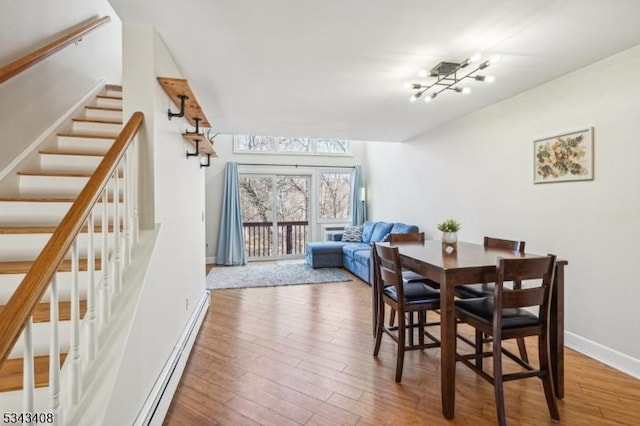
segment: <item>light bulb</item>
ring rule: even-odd
[[[489,64],[492,65],[500,61],[501,59],[502,58],[498,55],[493,55],[489,60]]]
[[[414,94],[410,96],[409,100],[410,102],[414,102],[418,99],[419,95],[418,94]]]
[[[469,94],[471,91],[472,90],[468,87],[464,87],[466,88],[462,88],[461,92],[464,94]]]
[[[495,76],[491,75],[487,76],[486,75],[484,81],[488,83],[493,83],[495,80]]]
[[[433,100],[432,96],[427,96],[426,98],[425,96],[424,102],[427,103],[431,102],[432,98]]]
[[[428,74],[426,70],[419,70],[418,72],[418,76],[421,78],[423,78],[427,76]]]
[[[412,87],[412,83],[410,82],[404,82],[403,84],[403,88],[406,89],[410,89]]]

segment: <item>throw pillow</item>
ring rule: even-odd
[[[390,240],[390,233],[387,233],[381,240],[380,242],[389,242]]]
[[[362,242],[362,234],[363,226],[349,226],[344,229],[342,237],[342,242]]]

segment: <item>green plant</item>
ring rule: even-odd
[[[460,230],[461,229],[461,225],[460,223],[453,219],[447,219],[437,225],[437,229],[443,232],[456,232]]]

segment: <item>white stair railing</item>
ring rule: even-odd
[[[0,313],[0,366],[4,363],[20,335],[24,335],[23,388],[23,409],[25,413],[53,412],[55,424],[64,424],[64,414],[80,402],[83,394],[83,386],[91,377],[87,369],[101,352],[99,335],[112,318],[112,301],[123,289],[123,269],[130,264],[126,259],[131,254],[138,228],[136,211],[137,171],[134,154],[126,154],[136,150],[136,135],[143,122],[143,114],[138,112],[133,115],[80,194],[13,295]],[[49,290],[50,310],[49,369],[50,407],[36,407],[33,332],[33,312],[47,290]],[[57,273],[68,251],[71,256],[71,330],[70,351],[61,370],[60,364],[59,309],[59,293]],[[80,283],[81,267],[78,238],[79,231],[86,226],[88,239],[86,267],[87,309],[85,319],[81,320]],[[95,216],[101,212],[102,236],[100,256],[103,282],[99,285],[96,279]],[[112,228],[113,238],[109,238],[109,215],[113,211]],[[63,385],[66,377],[60,371],[68,371],[68,391]],[[97,205],[102,198],[102,207]],[[131,236],[127,238],[127,227]]]

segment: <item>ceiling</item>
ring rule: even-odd
[[[640,0],[634,0],[220,0],[184,0],[176,2],[109,0],[123,22],[148,22],[157,29],[213,125],[214,132],[301,137],[322,137],[377,141],[404,141],[424,132],[640,43]],[[445,92],[431,103],[407,101],[412,91],[403,88],[403,82],[416,81],[418,69],[430,69],[442,61],[459,62],[478,51],[486,58],[499,54],[502,61],[486,70],[497,78],[494,83],[470,82],[471,95]]]

